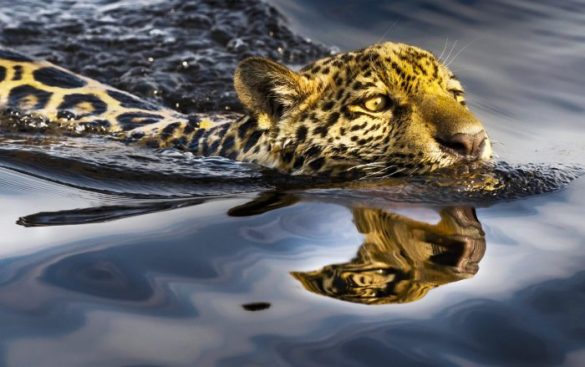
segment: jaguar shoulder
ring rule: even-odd
[[[115,138],[156,147],[171,147],[205,156],[222,156],[232,159],[251,162],[292,174],[313,175],[370,175],[419,174],[460,163],[491,159],[491,145],[483,126],[465,105],[462,86],[449,69],[430,53],[410,45],[387,42],[352,52],[342,53],[316,61],[297,71],[265,58],[249,58],[241,62],[234,74],[234,85],[240,101],[248,111],[247,115],[223,114],[195,114],[187,116],[141,99],[88,78],[73,73],[45,61],[37,60],[6,50],[0,50],[0,107],[14,117],[33,116],[44,122],[43,126],[76,133],[88,132],[106,134]]]

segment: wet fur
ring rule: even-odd
[[[446,134],[477,131],[484,128],[466,107],[461,85],[454,75],[429,52],[406,44],[384,43],[356,51],[340,54],[319,60],[296,72],[282,65],[264,58],[250,58],[239,64],[234,77],[234,85],[240,101],[248,111],[248,115],[196,114],[187,116],[143,100],[90,79],[69,72],[45,61],[34,60],[7,50],[0,50],[0,107],[13,116],[36,116],[48,125],[74,133],[93,133],[106,134],[118,139],[159,148],[171,147],[205,156],[222,156],[237,160],[251,162],[292,174],[313,175],[387,176],[401,174],[421,174],[458,163],[461,159],[442,147],[437,137]],[[388,96],[392,107],[380,113],[370,113],[362,107],[365,99],[377,95]],[[491,155],[491,149],[486,149],[481,159],[488,160]]]

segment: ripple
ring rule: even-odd
[[[227,110],[240,111],[241,107],[232,88],[232,76],[238,61],[248,56],[263,56],[289,63],[301,64],[327,54],[328,49],[292,33],[285,24],[284,17],[268,4],[257,0],[234,1],[175,0],[165,1],[88,1],[73,3],[67,0],[45,2],[36,0],[14,1],[1,0],[2,14],[0,18],[0,43],[30,55],[45,58],[78,73],[186,113]],[[35,12],[34,20],[30,19],[31,10]]]

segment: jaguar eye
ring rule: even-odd
[[[454,89],[449,91],[454,97],[454,98],[458,99],[456,98],[463,96],[464,92],[462,90],[458,90]]]
[[[367,110],[371,112],[380,112],[389,108],[390,106],[390,102],[388,97],[383,95],[378,95],[368,99],[363,102],[363,107]]]

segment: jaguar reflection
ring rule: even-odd
[[[466,206],[433,208],[426,208],[436,211],[440,219],[437,223],[428,223],[393,211],[394,205],[388,203],[386,209],[374,208],[362,202],[344,203],[352,212],[356,230],[363,235],[363,242],[360,246],[355,257],[346,263],[327,265],[318,270],[290,273],[310,292],[344,301],[369,305],[412,302],[421,299],[434,287],[472,277],[477,273],[486,248],[485,235],[474,208]],[[119,205],[33,214],[19,219],[17,223],[26,227],[84,224],[109,221],[140,215],[203,204],[206,200],[190,200],[150,202],[125,207]],[[280,192],[262,193],[251,201],[228,210],[228,215],[235,217],[249,217],[288,207],[304,200],[299,196]]]
[[[387,210],[357,207],[353,211],[354,222],[358,231],[364,235],[364,239],[355,257],[346,263],[328,265],[318,270],[306,272],[293,272],[292,275],[310,292],[345,301],[370,305],[413,302],[423,298],[432,288],[474,276],[479,269],[478,264],[484,255],[486,244],[484,232],[473,208],[467,207],[450,207],[439,209],[440,221],[436,224],[421,222]]]

